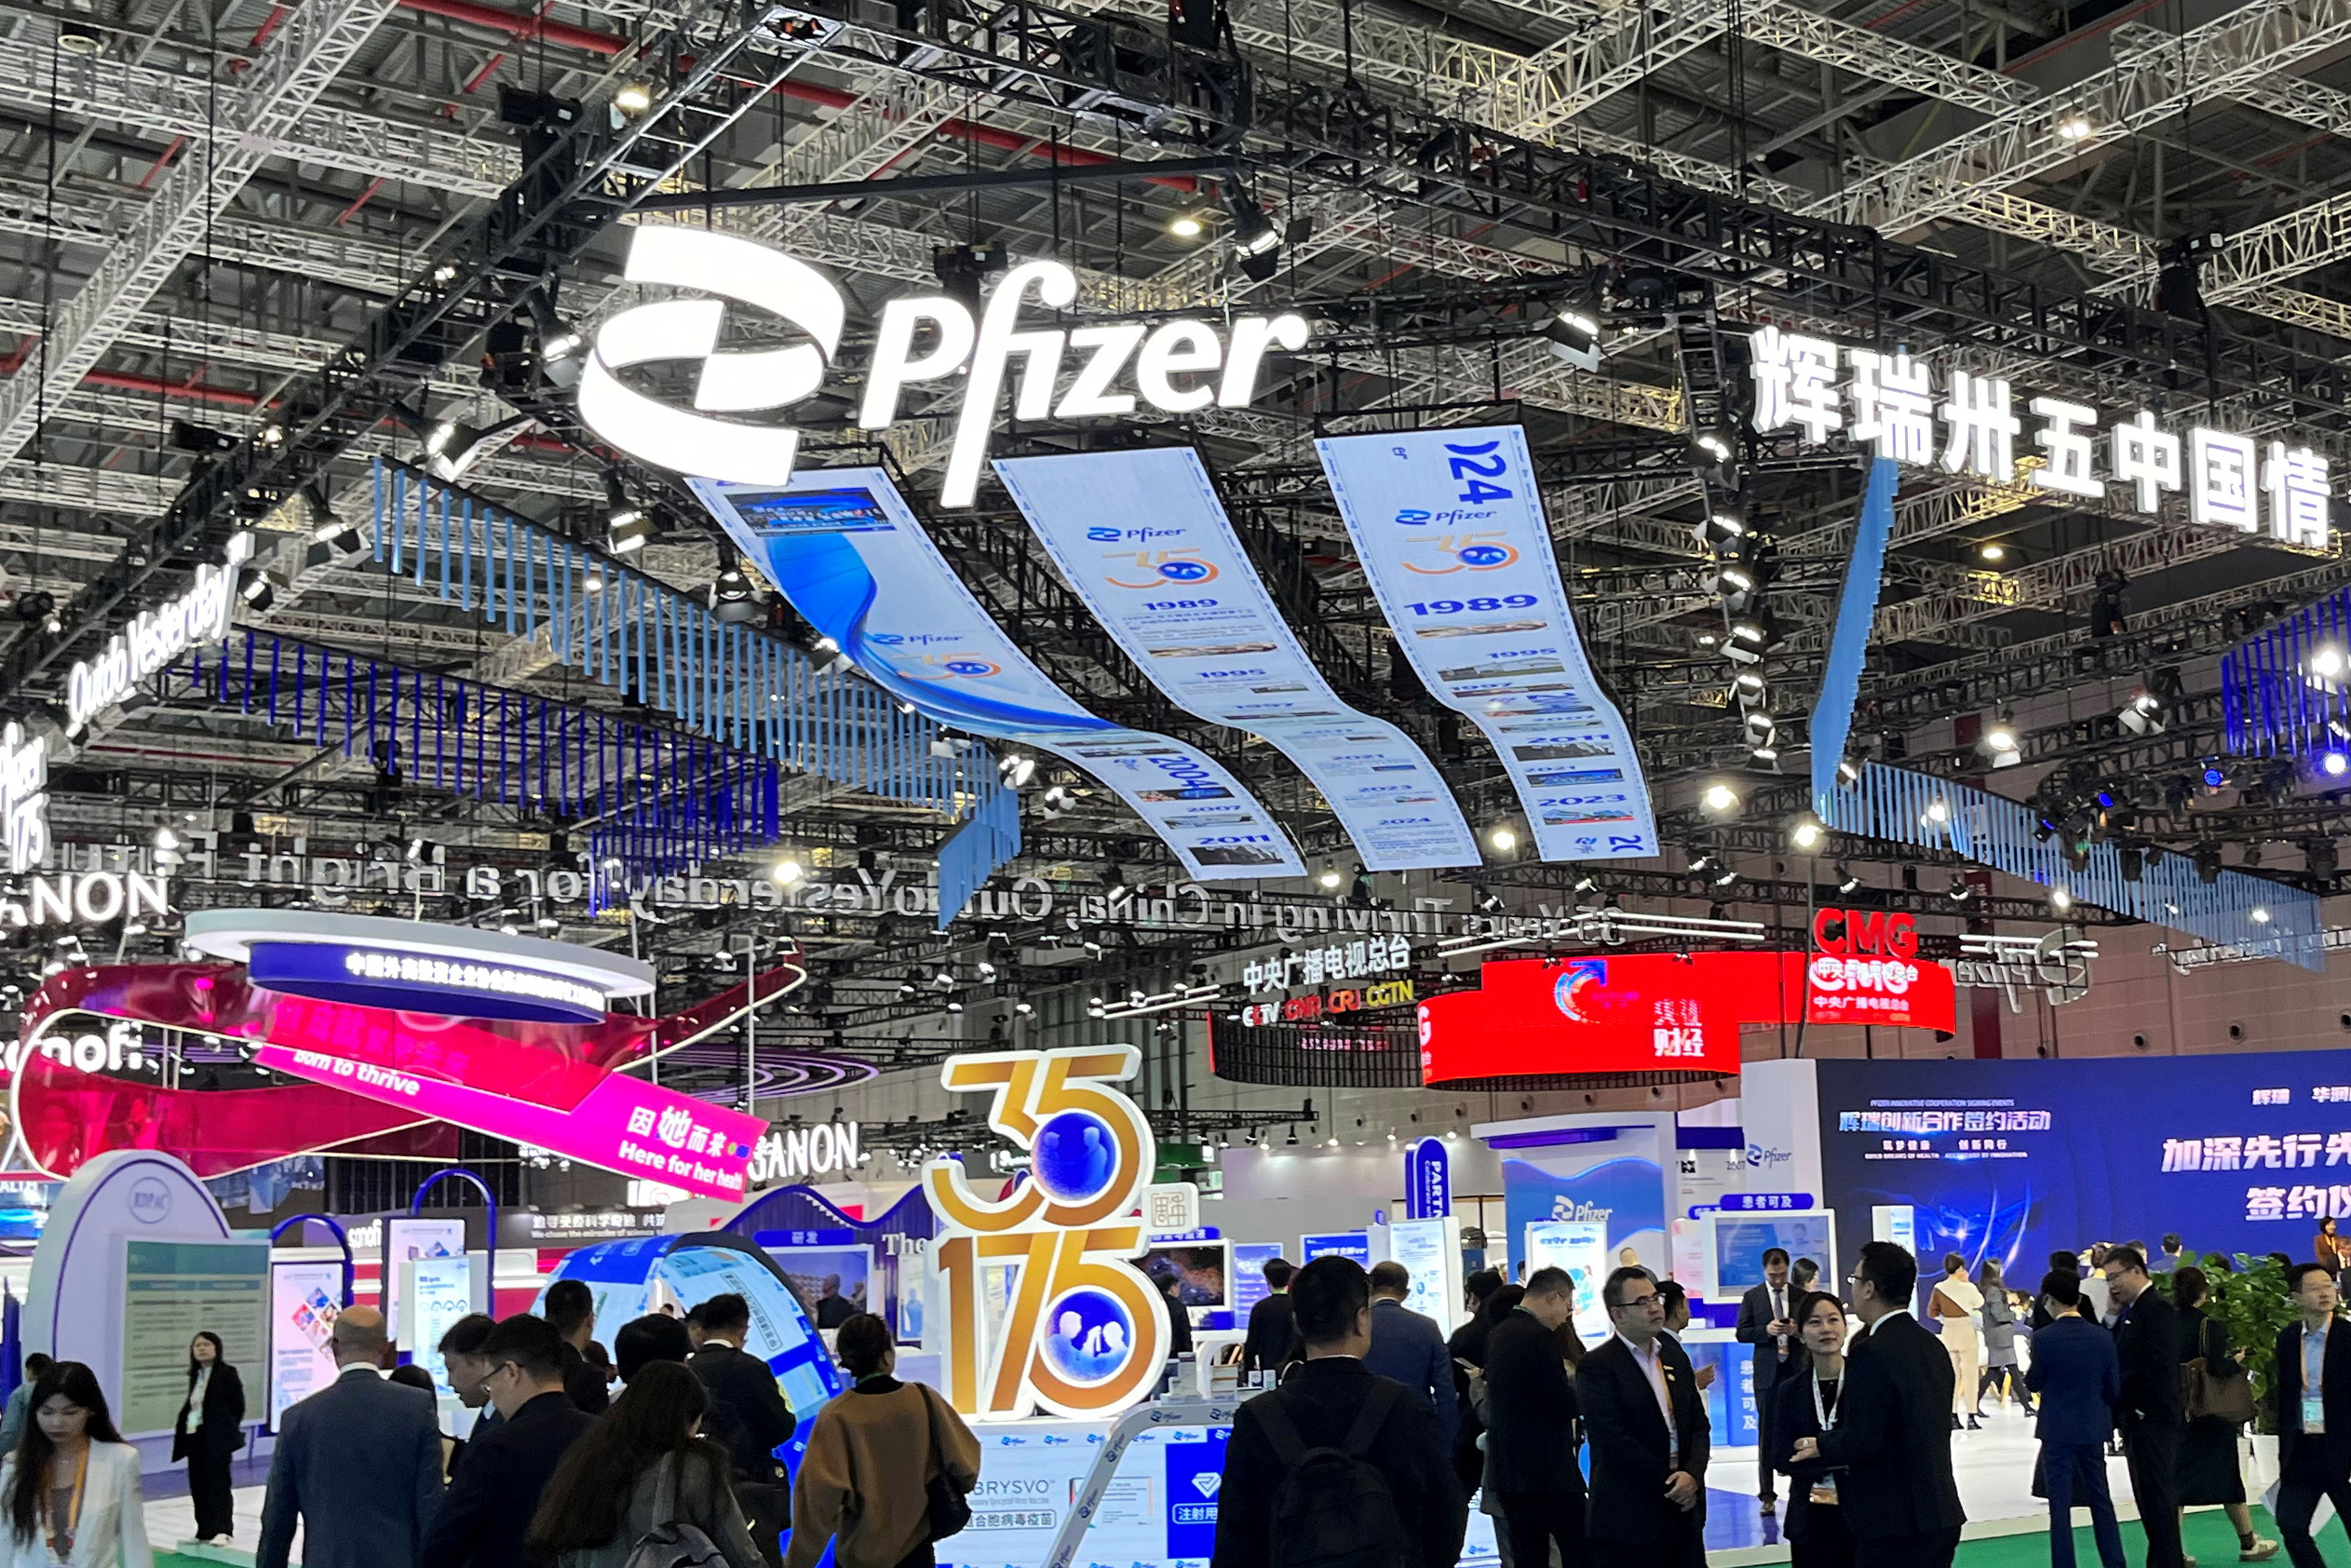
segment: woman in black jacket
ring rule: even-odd
[[[197,1541],[227,1540],[235,1534],[231,1456],[244,1446],[245,1397],[237,1371],[226,1361],[221,1338],[209,1331],[197,1331],[190,1345],[188,1395],[175,1423],[172,1458],[186,1460]]]
[[[1791,1547],[1791,1568],[1853,1568],[1857,1548],[1837,1497],[1841,1474],[1817,1460],[1796,1464],[1790,1457],[1797,1440],[1819,1436],[1835,1426],[1841,1394],[1847,1328],[1844,1307],[1836,1296],[1817,1291],[1801,1300],[1792,1315],[1810,1361],[1806,1372],[1782,1379],[1773,1391],[1775,1405],[1773,1468],[1791,1478],[1782,1529]]]
[[[2240,1561],[2263,1561],[2277,1553],[2277,1543],[2256,1534],[2250,1515],[2239,1457],[2242,1426],[2219,1417],[2188,1418],[2179,1446],[2176,1472],[2180,1506],[2222,1506],[2240,1542]],[[2179,1318],[2182,1363],[2202,1358],[2209,1378],[2223,1381],[2248,1376],[2222,1325],[2202,1309],[2210,1291],[2208,1277],[2196,1266],[2181,1266],[2172,1273],[2172,1291]]]

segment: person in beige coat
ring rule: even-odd
[[[835,1353],[856,1386],[826,1404],[816,1418],[793,1489],[791,1533],[784,1568],[814,1568],[831,1539],[839,1568],[934,1568],[935,1558],[928,1530],[928,1489],[932,1479],[944,1475],[960,1493],[968,1494],[980,1479],[980,1445],[955,1411],[933,1389],[895,1380],[896,1348],[887,1324],[871,1314],[856,1314],[837,1332]]]
[[[151,1548],[145,1533],[139,1452],[120,1439],[94,1373],[82,1362],[53,1363],[36,1381],[28,1399],[31,1413],[15,1451],[0,1467],[0,1511],[6,1514],[6,1529],[0,1532],[0,1568],[154,1568]]]
[[[1955,1252],[1945,1256],[1946,1276],[1938,1282],[1930,1299],[1930,1310],[1939,1321],[1945,1348],[1954,1366],[1952,1426],[1958,1430],[1963,1422],[1967,1429],[1980,1429],[1979,1346],[1976,1319],[1983,1305],[1982,1291],[1967,1278],[1965,1258]]]

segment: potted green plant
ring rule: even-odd
[[[2201,1264],[2210,1287],[2203,1310],[2224,1330],[2230,1345],[2244,1351],[2243,1363],[2250,1376],[2256,1403],[2255,1433],[2275,1434],[2274,1413],[2269,1394],[2277,1341],[2281,1331],[2298,1319],[2298,1312],[2288,1293],[2284,1269],[2274,1258],[2239,1253],[2230,1259],[2216,1253],[2206,1255]]]

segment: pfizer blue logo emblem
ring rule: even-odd
[[[1048,1305],[1044,1347],[1049,1363],[1061,1376],[1075,1384],[1097,1384],[1115,1375],[1126,1364],[1133,1343],[1134,1324],[1126,1307],[1108,1292],[1090,1287],[1081,1287],[1061,1296]]]
[[[1037,1133],[1032,1151],[1032,1176],[1052,1199],[1064,1204],[1080,1203],[1099,1196],[1109,1186],[1118,1164],[1118,1149],[1112,1130],[1101,1118],[1082,1111],[1063,1111],[1047,1119]]]
[[[1208,581],[1215,575],[1215,569],[1208,563],[1187,560],[1176,560],[1164,562],[1157,568],[1160,575],[1170,582],[1196,583]]]
[[[999,667],[990,661],[970,659],[955,659],[947,662],[944,667],[951,675],[973,677],[985,677],[998,672]]]
[[[1466,546],[1456,552],[1458,558],[1464,564],[1473,568],[1488,568],[1507,565],[1516,559],[1516,552],[1507,547],[1489,544]]]

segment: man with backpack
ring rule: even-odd
[[[1369,1279],[1361,1265],[1332,1254],[1317,1259],[1296,1271],[1289,1285],[1304,1359],[1278,1388],[1248,1400],[1236,1413],[1219,1494],[1213,1568],[1452,1568],[1462,1551],[1467,1510],[1427,1395],[1371,1372],[1362,1362],[1372,1335]]]

